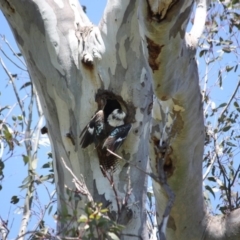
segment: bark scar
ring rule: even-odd
[[[78,22],[77,24],[77,28],[75,34],[78,40],[78,45],[79,55],[80,59],[84,66],[88,67],[88,68],[92,69],[94,64],[94,60],[101,60],[102,58],[102,54],[105,50],[104,44],[102,40],[101,35],[98,28],[97,27],[93,25],[81,27]]]
[[[166,174],[167,179],[168,178],[173,175],[174,170],[174,166],[173,165],[171,156],[173,152],[173,151],[172,147],[167,145],[167,143],[163,141],[162,145],[160,147],[159,144],[159,139],[155,138],[157,137],[152,137],[153,143],[154,141],[156,159],[156,166],[155,166],[158,173],[159,173],[159,159],[163,159],[160,161],[163,161],[163,169]]]
[[[160,1],[152,0],[148,0],[147,2],[148,6],[148,10],[150,18],[159,23],[160,22],[166,18],[168,13],[175,4],[179,2],[178,0],[168,0]]]
[[[157,59],[161,51],[164,46],[165,45],[159,45],[154,42],[154,41],[147,37],[146,37],[148,53],[149,53],[148,61],[151,68],[153,72],[154,72],[154,71],[159,69],[160,62]]]

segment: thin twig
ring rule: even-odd
[[[232,187],[236,179],[236,176],[237,178],[239,171],[240,173],[240,165],[239,165],[235,173],[231,184],[229,185]]]
[[[16,103],[12,105],[9,110],[7,114],[2,121],[3,123],[7,121],[6,120],[10,115],[13,110],[18,104],[19,103]],[[24,100],[29,96],[26,96],[20,101],[22,102],[26,101]]]
[[[33,232],[35,232],[35,234],[44,217],[46,213],[46,212],[50,206],[52,204],[56,201],[52,199],[54,198],[54,196],[56,192],[55,190],[55,192],[52,196],[48,204],[44,206],[44,208],[42,214],[42,215],[39,220],[38,223],[37,223],[35,228]]]
[[[11,62],[17,67],[22,70],[28,72],[26,69],[24,69],[17,64],[9,57],[8,56],[2,49],[1,47],[0,50],[7,59]]]
[[[120,201],[119,200],[118,193],[115,186],[113,176],[113,171],[108,171],[110,172],[105,171],[105,175],[109,182],[113,190],[115,197],[117,205],[118,211],[118,215],[120,215],[121,211]],[[104,171],[103,167],[101,165],[102,170]]]
[[[159,182],[158,177],[152,173],[147,172],[142,169],[135,164],[134,164],[123,158],[115,153],[108,149],[107,150],[108,152],[118,158],[124,161],[130,165],[134,167],[143,173],[150,177],[157,182]]]
[[[223,175],[224,186],[224,190],[226,194],[226,196],[231,210],[232,203],[231,205],[231,196],[229,196],[229,194],[226,181],[229,182],[229,178],[228,178],[224,169],[222,165],[218,156],[217,154],[217,160],[219,167],[220,170]]]
[[[66,164],[63,158],[61,158],[62,161],[65,167],[69,172],[72,176],[73,178],[72,182],[76,185],[75,186],[80,193],[87,196],[88,200],[91,202],[93,202],[93,200],[92,196],[88,190],[88,188],[86,186],[84,179],[82,175],[80,175],[80,179],[78,179],[74,173],[72,171]]]
[[[239,81],[234,91],[227,104],[222,111],[218,119],[222,119],[221,118],[225,112],[228,108],[235,96],[238,90],[240,85],[240,81]],[[220,124],[220,120],[218,123],[218,127]]]
[[[28,224],[30,218],[30,214],[32,205],[34,186],[34,176],[33,161],[36,157],[38,142],[39,139],[35,139],[35,151],[32,157],[31,152],[31,140],[25,141],[24,141],[26,149],[27,155],[29,159],[28,165],[29,179],[26,195],[24,203],[24,211],[18,236],[20,236],[25,235]],[[29,117],[27,121],[24,107],[21,100],[14,81],[15,79],[8,70],[4,63],[2,59],[0,57],[0,62],[4,70],[10,79],[12,84],[13,89],[19,105],[23,116],[26,127],[25,133],[25,137],[28,138],[27,135],[29,135],[31,127],[32,119],[32,110],[34,95],[33,90],[31,93],[31,98],[29,106]]]
[[[28,224],[30,219],[31,213],[33,196],[34,188],[34,179],[35,175],[34,171],[36,167],[36,166],[33,165],[33,161],[36,161],[36,156],[38,148],[39,138],[36,138],[34,146],[35,149],[32,155],[32,148],[31,139],[27,140],[26,139],[30,138],[30,134],[32,121],[32,109],[34,98],[33,88],[32,90],[31,88],[31,96],[29,106],[29,112],[28,119],[27,121],[26,117],[24,118],[26,122],[25,138],[24,142],[28,158],[29,158],[28,165],[29,181],[25,198],[24,205],[24,210],[20,228],[18,236],[23,234],[26,233]],[[17,92],[15,85],[13,81],[13,85],[16,97],[19,99],[19,96]],[[25,116],[25,112],[24,109],[20,109],[22,110],[22,114]],[[22,239],[24,238],[19,238]]]
[[[18,55],[13,49],[9,43],[6,39],[5,36],[1,35],[0,36],[1,36],[3,40],[7,45],[14,55],[16,57],[17,57],[20,62],[26,67],[27,67],[26,64]]]
[[[38,150],[39,143],[40,137],[41,129],[43,125],[44,118],[43,111],[41,107],[40,103],[38,103],[39,119],[37,124],[36,127],[35,131],[33,131],[32,136],[31,135],[30,139],[33,139],[33,134],[34,132],[36,136],[35,139],[32,149],[33,154],[32,156],[32,160],[36,159],[37,154]],[[30,133],[30,127],[32,116],[32,112],[33,102],[36,90],[35,92],[32,87],[32,96],[29,107],[29,115],[28,120],[29,118],[29,123],[27,131]]]
[[[206,171],[204,175],[203,176],[203,182],[207,177],[208,175],[212,168],[212,167],[214,164],[216,160],[216,154],[212,157],[211,162]]]
[[[3,58],[0,58],[0,62],[4,70],[10,79],[12,83],[13,89],[19,105],[24,118],[24,121],[27,126],[27,119],[26,121],[25,111],[21,101],[15,85],[14,83],[14,79],[11,74],[6,67],[2,59]]]
[[[207,88],[208,76],[209,64],[206,64],[205,74],[204,78],[204,82],[203,93],[204,93],[203,98],[203,102],[204,102],[206,95]],[[204,113],[204,117],[206,112],[206,111],[208,107],[206,107]]]
[[[32,235],[36,234],[36,232],[34,231],[29,231],[25,232],[25,233],[18,236],[15,240],[23,239],[27,239],[25,238],[26,236],[31,234]],[[47,233],[48,234],[41,233],[42,240],[43,239],[52,239],[52,236],[51,235]],[[39,239],[41,239],[40,237]]]
[[[7,225],[7,221],[4,221],[0,216],[0,232],[2,240],[7,240],[7,237],[10,231],[9,230]]]

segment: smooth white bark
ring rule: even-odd
[[[196,48],[202,34],[205,28],[205,23],[207,14],[207,10],[209,5],[210,0],[197,0],[196,3],[196,8],[194,22],[193,26],[189,34],[190,34],[191,38],[191,43],[194,48]]]

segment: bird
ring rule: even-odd
[[[125,124],[126,113],[122,109],[118,108],[110,112],[108,108],[105,112],[105,109],[97,111],[95,115],[91,119],[90,121],[83,130],[80,135],[81,140],[80,144],[83,149],[94,143],[96,149],[98,154],[99,162],[100,166],[104,169],[104,171],[115,167],[117,160],[115,156],[111,154],[107,151],[108,149],[114,152],[122,145],[128,134],[131,128],[131,124],[129,123]]]
[[[105,138],[104,131],[105,127],[104,118],[104,114],[103,110],[99,110],[91,119],[89,123],[87,125],[83,130],[80,135],[81,140],[80,144],[82,148],[86,148],[87,147],[94,142],[96,147],[98,144],[100,140],[101,142],[101,139]]]
[[[121,125],[117,127],[115,127],[106,139],[103,144],[103,149],[105,148],[110,150],[113,152],[114,152],[122,145],[128,134],[131,128],[131,124],[124,124],[126,125]],[[106,154],[109,155],[109,153]]]

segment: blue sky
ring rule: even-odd
[[[24,165],[21,154],[25,154],[22,147],[15,152],[13,157],[7,160],[4,172],[5,176],[2,182],[3,188],[0,192],[0,216],[4,220],[9,220],[9,229],[11,225],[10,239],[15,237],[17,232],[18,232],[21,215],[17,213],[17,206],[21,206],[22,202],[21,200],[17,205],[10,204],[11,197],[14,195],[25,197],[25,191],[21,191],[18,189],[27,173],[27,169]],[[236,78],[237,74],[227,73],[229,74],[224,73],[223,89],[222,90],[216,87],[216,82],[217,70],[219,67],[223,67],[227,64],[232,64],[235,60],[231,55],[224,54],[222,60],[217,62],[215,66],[211,71],[210,80],[211,81],[209,89],[217,105],[227,101],[231,95],[238,79]],[[6,104],[11,106],[16,103],[16,99],[12,92],[11,84],[8,82],[8,78],[0,65],[0,106],[2,107],[6,105]],[[87,15],[94,24],[98,24],[107,1],[105,0],[85,0],[80,2],[87,7]],[[17,73],[19,77],[16,83],[18,89],[29,79],[25,71],[18,69],[12,64],[0,53],[0,56],[4,61],[11,73]],[[1,12],[0,13],[0,34],[5,36],[10,44],[18,53],[17,46],[7,23]],[[41,151],[39,157],[39,166],[38,170],[44,175],[48,172],[40,169],[43,164],[47,161],[47,154],[50,150],[49,147],[41,147]],[[200,76],[203,76],[205,70],[202,58],[199,61],[199,70]],[[39,191],[40,198],[44,198],[43,201],[47,200],[48,197],[43,186]],[[0,38],[0,46],[9,56],[13,56],[4,43]],[[12,115],[19,115],[20,113],[17,105],[9,117],[10,123]],[[47,222],[54,228],[55,223],[52,217],[50,215]],[[26,90],[21,90],[21,96],[23,97],[29,92]],[[50,190],[51,192],[54,190],[53,185]],[[31,224],[32,228],[34,225],[34,220]],[[4,116],[8,115],[6,110]],[[238,76],[240,70],[238,68]]]

